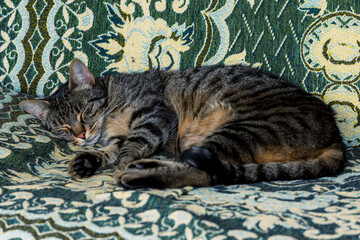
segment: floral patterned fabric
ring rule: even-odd
[[[349,149],[347,154],[349,162],[344,172],[337,176],[322,178],[315,180],[282,181],[203,188],[186,187],[181,189],[172,189],[164,190],[148,189],[129,191],[115,185],[112,178],[112,169],[104,169],[91,178],[77,181],[70,179],[67,173],[67,162],[81,149],[54,136],[43,128],[39,120],[21,111],[16,103],[27,98],[11,90],[0,89],[0,226],[0,239],[76,239],[200,239],[357,239],[360,234],[360,149]],[[173,157],[165,153],[155,157],[161,159]]]
[[[72,59],[76,57],[84,61],[96,76],[115,71],[142,71],[153,68],[160,68],[169,70],[203,65],[243,63],[261,67],[266,71],[283,77],[306,90],[322,98],[336,111],[339,124],[348,146],[360,146],[359,120],[360,116],[359,84],[360,70],[360,2],[356,0],[266,0],[118,0],[96,1],[72,0],[2,0],[0,4],[0,85],[19,91],[42,96],[50,94],[67,81],[69,65]]]
[[[357,239],[360,234],[359,184],[360,134],[359,128],[360,110],[359,95],[360,59],[360,2],[356,0],[155,0],[117,0],[95,1],[73,0],[1,0],[0,5],[0,85],[0,150],[0,239],[222,239]],[[110,168],[87,180],[75,181],[70,179],[66,171],[66,163],[81,149],[56,138],[42,127],[39,121],[21,110],[17,104],[30,96],[18,92],[42,96],[49,95],[67,80],[70,61],[76,57],[86,63],[96,76],[115,71],[131,72],[159,68],[170,70],[204,65],[241,63],[255,66],[282,77],[323,99],[336,110],[339,127],[349,148],[347,155],[349,162],[344,172],[337,176],[308,181],[274,182],[204,188],[187,187],[182,189],[126,191],[113,183]],[[173,158],[165,153],[156,158]]]

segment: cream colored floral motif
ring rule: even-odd
[[[225,65],[230,65],[241,64],[247,66],[251,66],[256,68],[261,67],[262,64],[260,63],[255,63],[251,65],[251,64],[247,62],[245,58],[246,56],[246,51],[244,48],[244,51],[240,53],[236,54],[233,54],[226,58],[224,62]]]
[[[155,3],[155,9],[160,12],[162,12],[166,9],[167,3],[166,5],[166,0],[160,0],[156,2]]]
[[[190,0],[174,0],[172,4],[172,5],[174,12],[178,13],[179,14],[184,13],[187,9],[190,3]]]
[[[306,0],[300,5],[299,10],[306,12],[307,15],[312,15],[310,16],[316,17],[320,16],[324,14],[327,8],[327,0]]]
[[[252,9],[255,3],[255,0],[248,0],[247,1],[250,5]]]
[[[120,4],[119,5],[123,12],[131,15],[135,13],[135,5],[134,3],[138,4],[142,10],[142,15],[145,16],[150,16],[150,6],[152,1],[150,0],[134,0],[130,1],[126,0],[120,0]],[[172,7],[174,12],[179,14],[183,13],[187,10],[190,3],[190,0],[173,0]],[[167,1],[165,0],[156,0],[155,3],[155,10],[161,12],[165,10],[167,6]]]
[[[322,71],[328,80],[334,82],[352,82],[357,80],[360,75],[360,16],[354,14],[349,12],[337,12],[337,13],[327,15],[313,23],[307,30],[303,38],[301,48],[302,58],[307,68],[316,71]]]
[[[335,84],[330,86],[325,90],[323,98],[324,98],[324,101],[333,107],[337,114],[338,125],[345,138],[346,144],[350,146],[358,146],[360,143],[360,124],[359,120],[360,108],[359,89],[352,85],[345,85]]]
[[[98,50],[98,54],[111,62],[106,69],[110,71],[124,71],[129,72],[142,71],[154,68],[173,69],[178,69],[180,66],[181,53],[187,51],[191,42],[191,38],[193,31],[193,26],[187,27],[184,24],[179,26],[176,22],[171,28],[167,24],[163,19],[155,19],[150,16],[139,17],[135,19],[130,15],[123,17],[122,13],[121,5],[114,5],[106,4],[109,14],[109,20],[114,31],[100,36],[97,40],[93,41],[92,45]]]
[[[0,47],[0,52],[2,52],[7,49],[10,43],[11,43],[11,39],[9,35],[9,34],[4,31],[1,31],[0,34],[3,40],[0,41],[1,44],[2,42],[2,45]],[[5,64],[5,59],[7,58],[4,58],[3,63],[4,65],[7,70],[8,68],[8,64],[9,63]],[[6,67],[5,65],[6,65],[7,65]]]
[[[345,143],[350,146],[357,146],[360,144],[359,123],[360,111],[359,90],[356,86],[360,76],[360,16],[349,12],[337,12],[326,15],[314,22],[307,30],[302,39],[301,50],[302,58],[305,65],[309,70],[314,71],[322,72],[329,82],[321,94],[326,103],[330,104],[337,114],[338,124],[343,134]]]
[[[150,9],[151,0],[133,0],[130,2],[127,0],[120,0],[120,5],[119,5],[123,12],[130,15],[134,14],[135,10],[135,4],[133,3],[136,3],[141,7],[143,16],[150,16]]]
[[[4,159],[5,158],[11,154],[11,151],[5,148],[1,147],[0,148],[0,159]]]

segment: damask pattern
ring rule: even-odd
[[[203,188],[186,187],[181,189],[170,189],[166,190],[146,189],[134,191],[125,190],[115,185],[112,176],[112,169],[106,169],[91,178],[83,180],[71,180],[67,173],[67,163],[81,148],[54,137],[50,132],[45,131],[39,120],[21,111],[18,107],[17,102],[26,98],[12,90],[0,89],[0,106],[3,114],[0,120],[0,239],[9,239],[142,239],[342,239],[357,239],[360,234],[360,206],[359,202],[360,188],[360,149],[349,149],[348,154],[349,162],[344,172],[337,176],[321,178],[316,180],[283,181]],[[165,153],[155,157],[161,159],[168,159],[172,156]]]
[[[241,63],[256,66],[285,78],[308,91],[322,98],[333,107],[337,114],[340,128],[345,138],[345,143],[350,146],[360,146],[360,138],[358,126],[360,117],[359,102],[359,49],[360,27],[359,2],[355,0],[344,1],[336,0],[301,0],[297,1],[281,0],[208,0],[204,1],[174,0],[147,1],[143,0],[111,0],[96,3],[82,0],[4,0],[0,6],[0,85],[19,91],[42,96],[50,94],[67,81],[69,64],[74,57],[82,59],[93,71],[96,76],[114,71],[142,71],[153,68],[161,68],[169,70],[204,65]]]
[[[32,94],[45,95],[50,94],[53,89],[66,81],[64,75],[67,71],[66,67],[69,65],[70,59],[64,61],[65,56],[78,57],[86,61],[87,57],[83,52],[84,33],[92,27],[94,19],[93,11],[86,6],[85,1],[77,2],[72,0],[64,1],[41,1],[43,0],[17,1],[7,0],[2,3],[1,10],[1,21],[4,26],[1,30],[1,40],[2,44],[0,49],[2,62],[1,75],[2,86],[13,88],[18,91],[27,92]]]
[[[357,239],[360,234],[359,212],[360,178],[360,150],[355,148],[360,145],[359,126],[360,112],[359,95],[360,2],[356,0],[203,0],[118,0],[96,1],[74,0],[2,0],[0,4],[0,84],[0,156],[0,239],[250,239]],[[306,181],[273,182],[205,188],[186,187],[181,189],[127,191],[113,184],[111,169],[105,169],[89,179],[78,181],[70,179],[67,173],[67,162],[81,149],[55,137],[43,127],[39,121],[21,110],[17,102],[33,97],[18,92],[42,96],[50,94],[67,81],[69,64],[75,56],[86,63],[96,76],[113,71],[141,71],[153,68],[174,69],[217,64],[244,64],[258,67],[283,77],[319,97],[332,106],[337,114],[338,123],[349,149],[347,154],[349,161],[344,172],[337,176]],[[172,159],[171,155],[164,153],[156,157],[160,159]]]
[[[124,13],[119,4],[114,5],[106,4],[108,12],[108,18],[111,23],[113,31],[99,36],[99,39],[92,42],[92,45],[98,50],[98,54],[107,60],[113,62],[106,67],[110,71],[130,72],[143,71],[155,68],[162,68],[168,70],[180,69],[180,53],[189,50],[189,45],[192,41],[191,36],[193,33],[193,26],[187,27],[184,24],[179,27],[177,23],[170,27],[167,24],[165,20],[161,19],[156,20],[150,16],[146,16],[134,18],[131,14]],[[145,14],[149,9],[142,9]]]
[[[360,16],[346,11],[339,11],[339,12],[328,14],[314,22],[307,30],[303,37],[301,48],[301,52],[304,64],[309,70],[320,72],[325,76],[328,82],[320,94],[326,103],[332,106],[338,114],[338,124],[345,136],[347,136],[346,143],[353,146],[359,145],[360,135],[360,129],[358,125],[359,103],[359,95],[358,82],[360,75]]]

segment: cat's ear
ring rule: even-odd
[[[93,75],[81,60],[80,60],[76,58],[71,62],[70,66],[69,81],[69,90],[73,90],[79,88],[86,88],[94,85],[95,84],[95,80]]]
[[[45,120],[49,112],[49,107],[50,103],[48,101],[44,100],[24,100],[19,103],[19,105],[22,109],[40,119],[41,120]]]

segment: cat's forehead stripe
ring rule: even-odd
[[[68,124],[63,124],[61,128],[60,126],[60,129],[68,130],[68,132],[71,128],[72,127]]]

